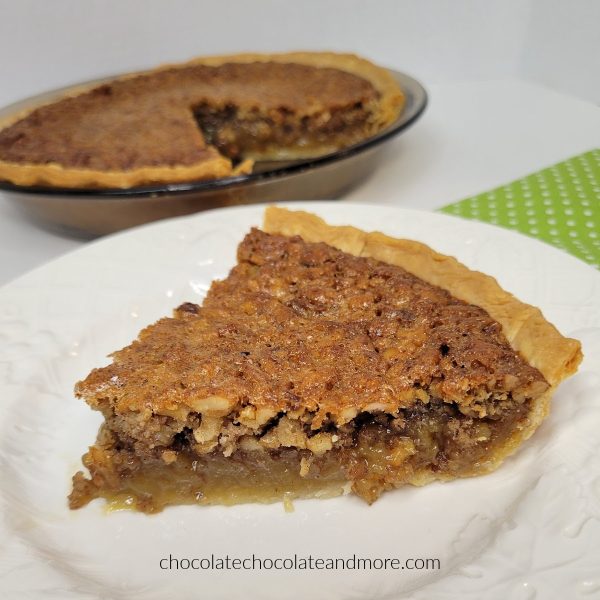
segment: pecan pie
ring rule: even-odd
[[[41,184],[68,187],[130,187],[134,185],[220,178],[251,171],[255,159],[304,158],[331,152],[358,142],[380,131],[397,117],[403,105],[403,95],[389,72],[353,55],[299,52],[273,55],[251,54],[204,58],[121,77],[99,85],[85,87],[9,121],[0,129],[0,178],[21,185]]]
[[[76,388],[76,394],[105,416],[97,442],[82,459],[90,474],[76,473],[69,505],[75,509],[100,496],[116,506],[130,506],[150,513],[174,503],[230,504],[302,497],[325,497],[351,491],[371,503],[389,488],[488,473],[533,433],[548,412],[551,395],[560,381],[575,371],[581,359],[580,343],[562,336],[535,308],[522,303],[499,287],[493,278],[473,271],[422,244],[347,227],[332,227],[310,214],[269,207],[263,230],[252,229],[238,248],[238,263],[224,281],[215,281],[202,305],[185,303],[173,315],[145,328],[131,345],[113,354],[113,364],[92,371]]]

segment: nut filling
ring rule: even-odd
[[[134,343],[112,355],[112,364],[93,371],[76,386],[76,393],[106,417],[97,442],[83,458],[90,475],[76,473],[69,506],[76,509],[101,496],[115,506],[155,513],[170,504],[231,504],[303,497],[328,497],[352,491],[371,504],[387,489],[490,472],[531,433],[537,402],[551,390],[544,376],[509,345],[501,326],[484,309],[465,302],[394,265],[346,253],[327,245],[252,229],[238,248],[238,262],[226,279],[213,283],[202,306],[186,302],[173,315],[144,329]]]
[[[303,156],[313,156],[317,153],[321,154],[354,144],[373,134],[376,129],[370,117],[375,111],[375,106],[369,107],[373,102],[358,101],[351,107],[324,111],[299,118],[289,109],[281,108],[265,114],[258,109],[242,110],[233,105],[218,107],[205,103],[194,108],[194,115],[206,143],[217,148],[220,153],[234,161],[240,161],[245,158],[272,160],[286,158],[299,158]]]
[[[171,445],[144,450],[131,439],[125,442],[108,424],[102,428],[97,443],[84,457],[83,462],[91,474],[90,480],[80,472],[74,477],[74,488],[69,500],[71,508],[79,508],[98,496],[107,499],[112,508],[131,508],[150,513],[159,511],[170,504],[218,504],[229,505],[248,502],[269,502],[307,497],[329,497],[352,491],[369,503],[374,502],[381,493],[409,482],[418,474],[427,473],[457,477],[479,462],[484,469],[486,458],[494,444],[504,444],[527,415],[527,403],[517,404],[500,418],[477,419],[463,415],[455,406],[434,400],[428,405],[420,403],[395,415],[362,413],[340,429],[330,428],[316,432],[282,415],[262,430],[262,435],[240,434],[245,428],[231,419],[206,440],[199,425],[193,430],[187,426],[174,436]],[[189,423],[200,423],[202,419],[195,415]]]

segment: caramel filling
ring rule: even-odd
[[[259,109],[243,110],[233,105],[217,106],[205,102],[195,107],[193,111],[199,127],[207,144],[216,147],[221,154],[235,161],[247,158],[272,160],[313,156],[317,153],[321,154],[354,144],[373,134],[375,129],[369,118],[374,107],[369,108],[362,102],[357,102],[353,107],[324,110],[308,116],[298,117],[292,112],[283,108],[265,113]]]
[[[217,448],[200,454],[191,431],[182,431],[171,446],[146,454],[136,451],[105,427],[101,432],[98,443],[84,456],[84,463],[90,472],[90,480],[79,472],[74,479],[74,489],[69,499],[71,508],[80,508],[96,497],[106,498],[109,508],[130,508],[149,513],[158,512],[168,505],[183,504],[216,504],[265,503],[311,497],[332,497],[351,490],[371,504],[382,492],[409,483],[420,483],[436,478],[468,476],[486,472],[492,465],[495,447],[504,447],[526,418],[529,403],[515,403],[499,416],[476,418],[464,415],[454,405],[433,401],[400,412],[398,416],[363,414],[330,435],[334,442],[329,450],[322,440],[314,446],[315,451],[291,446],[265,447],[273,444],[267,436],[276,428],[273,424],[261,438],[241,440],[229,457]]]

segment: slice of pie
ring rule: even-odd
[[[273,55],[251,54],[204,58],[121,77],[100,85],[82,87],[55,101],[18,116],[0,126],[0,178],[21,185],[46,185],[68,187],[118,187],[219,178],[249,172],[255,159],[305,158],[328,153],[356,143],[375,134],[395,120],[402,108],[404,96],[388,71],[354,55],[299,52]]]
[[[238,248],[238,263],[224,281],[215,281],[202,305],[185,303],[173,315],[146,328],[131,345],[113,354],[112,365],[93,370],[75,391],[105,417],[97,442],[82,459],[90,474],[76,473],[69,505],[75,509],[100,496],[116,506],[130,506],[149,513],[171,504],[230,504],[304,497],[326,497],[352,491],[371,504],[387,489],[489,473],[531,435],[548,413],[550,397],[561,380],[575,371],[581,359],[580,343],[562,336],[535,308],[522,303],[499,287],[496,281],[418,243],[347,227],[333,227],[307,213],[268,208],[263,231],[253,228]]]

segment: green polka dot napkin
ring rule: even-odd
[[[600,269],[600,149],[595,149],[498,188],[441,208],[442,212],[498,225],[521,232],[540,239],[568,252]]]

